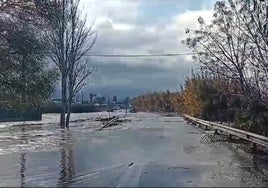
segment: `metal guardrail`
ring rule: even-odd
[[[200,119],[196,118],[186,114],[183,114],[183,118],[184,117],[189,120],[209,127],[213,129],[222,131],[227,133],[249,141],[256,144],[261,145],[268,148],[268,137],[267,137],[253,133],[238,129],[226,126],[216,123]]]

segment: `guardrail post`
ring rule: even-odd
[[[232,140],[232,136],[233,135],[229,134],[228,139],[231,143]]]
[[[199,127],[202,125],[199,123],[198,122],[196,126]]]
[[[257,153],[257,147],[256,143],[252,143],[252,151],[253,153]]]

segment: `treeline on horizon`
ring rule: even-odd
[[[180,92],[174,93],[165,92],[151,93],[137,97],[133,102],[136,109],[143,111],[173,111],[179,113],[185,113],[193,116],[212,121],[219,121],[232,122],[233,125],[238,128],[263,135],[268,135],[268,55],[268,1],[258,0],[232,0],[228,1],[219,1],[215,3],[213,17],[211,23],[206,23],[202,17],[198,18],[198,29],[186,29],[187,38],[181,41],[195,53],[193,59],[198,63],[199,71],[187,78],[181,88]]]
[[[71,107],[71,112],[74,113],[85,113],[96,112],[99,110],[92,104],[72,104]],[[47,102],[40,107],[40,111],[43,113],[60,113],[62,108],[62,105],[59,103],[51,102]]]

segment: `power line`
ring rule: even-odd
[[[190,55],[194,55],[198,54],[194,52],[191,52],[187,53],[175,53],[159,54],[126,54],[128,55],[120,54],[93,54],[89,56],[96,57],[102,57],[113,58],[120,57],[127,58],[131,58],[148,57],[168,57],[177,56]]]

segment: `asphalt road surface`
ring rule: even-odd
[[[255,161],[256,157],[234,148],[232,144],[220,142],[205,144],[199,143],[204,133],[195,127],[186,123],[181,117],[165,117],[158,114],[148,113],[135,113],[127,116],[131,121],[98,132],[99,123],[84,121],[73,123],[70,131],[61,131],[55,128],[56,124],[51,123],[44,125],[17,126],[0,130],[0,186],[108,186],[118,187],[135,186],[152,186],[156,187],[185,186],[260,186],[267,187],[268,183]]]

